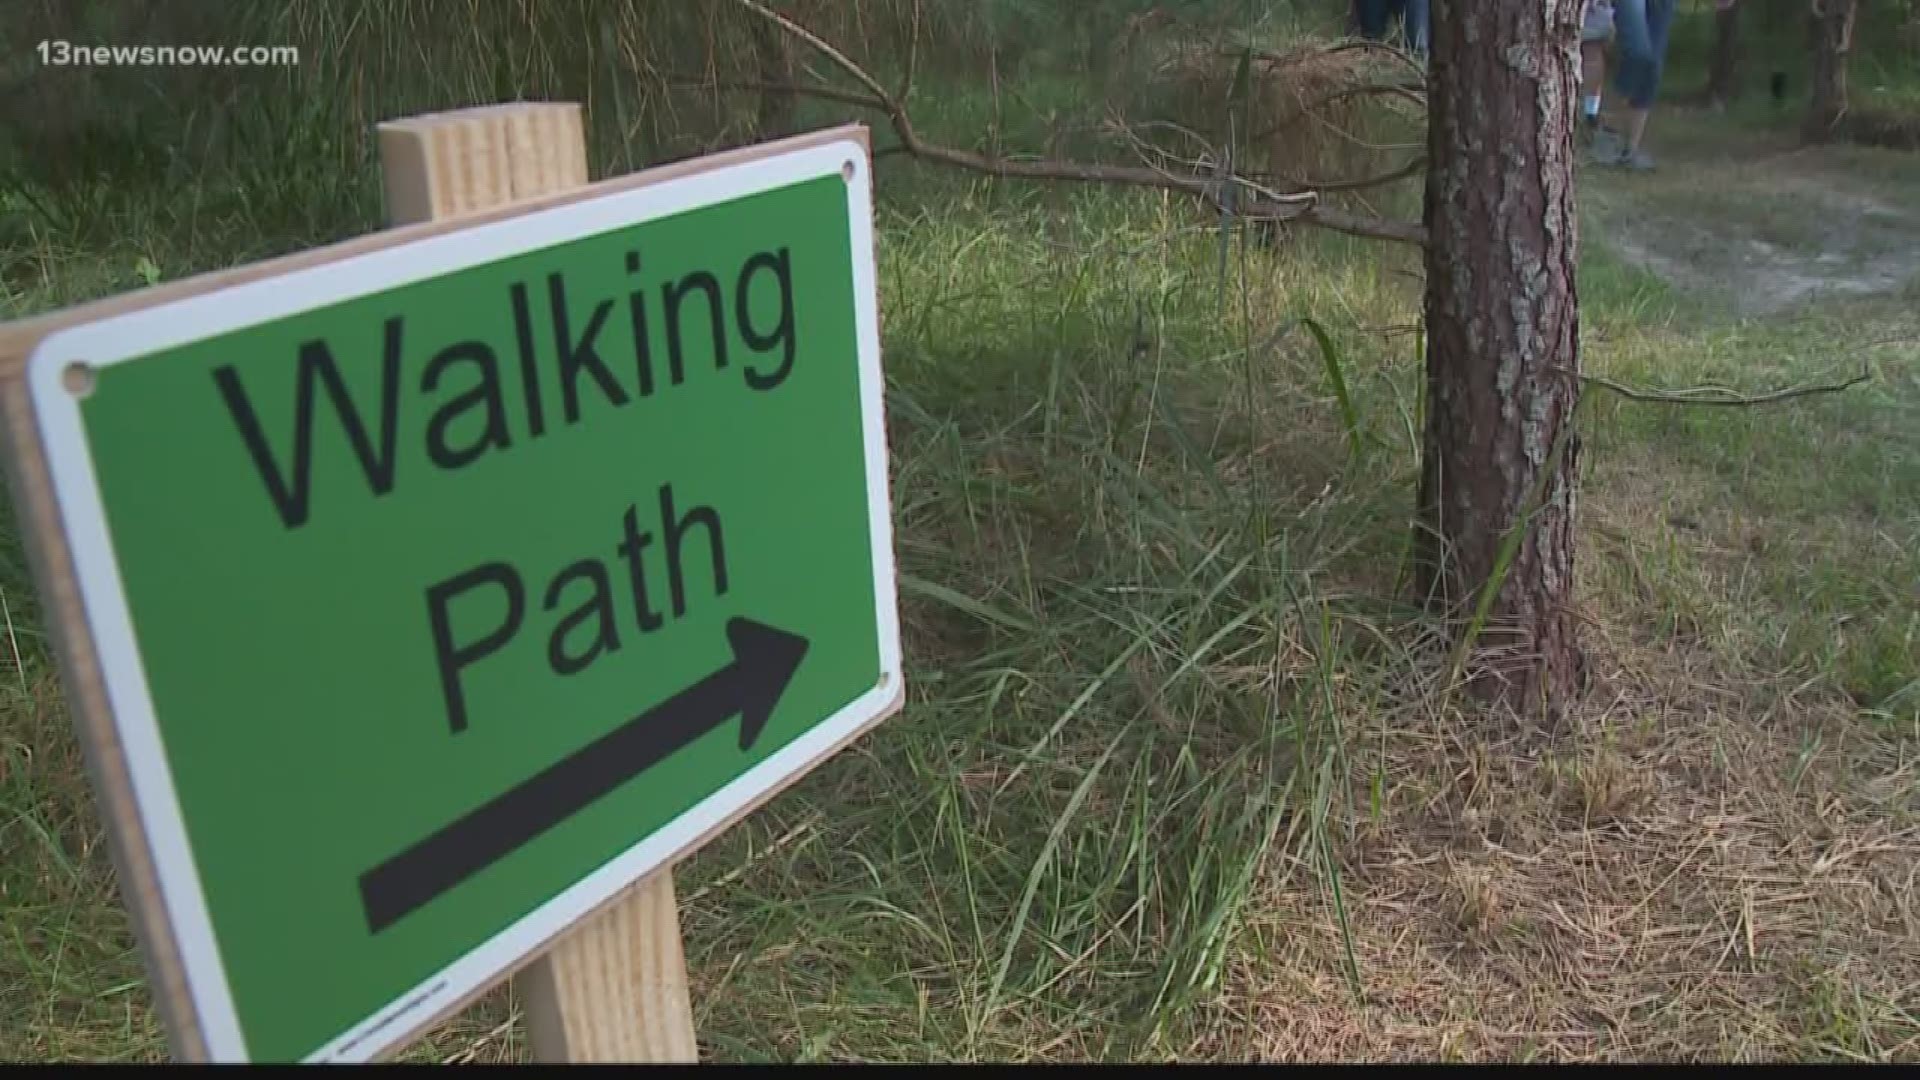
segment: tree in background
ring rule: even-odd
[[[1827,142],[1837,137],[1848,110],[1847,57],[1851,50],[1858,5],[1857,0],[1811,0],[1812,57],[1811,82],[1811,102],[1802,127],[1803,138],[1809,142]]]
[[[1740,14],[1747,5],[1737,3],[1730,6],[1716,8],[1715,25],[1705,97],[1712,108],[1723,109],[1736,96],[1738,79]]]
[[[1471,684],[1484,697],[1556,719],[1575,698],[1585,673],[1570,607],[1573,582],[1576,449],[1574,414],[1580,393],[1572,120],[1578,87],[1577,33],[1583,0],[1478,0],[1434,5],[1428,103],[1426,314],[1428,333],[1426,420],[1419,508],[1422,578],[1428,599],[1459,619],[1459,656],[1472,659]]]

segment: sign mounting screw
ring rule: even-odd
[[[96,384],[96,376],[93,366],[83,361],[76,361],[66,365],[61,374],[61,382],[64,388],[77,398],[85,398],[93,392]]]

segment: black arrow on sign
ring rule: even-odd
[[[734,660],[360,876],[360,889],[370,930],[377,933],[738,714],[741,751],[749,749],[764,728],[809,647],[808,639],[744,618],[732,618],[725,628]]]

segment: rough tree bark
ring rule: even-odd
[[[1427,401],[1419,508],[1421,584],[1425,599],[1458,619],[1462,632],[1511,529],[1525,518],[1527,526],[1469,658],[1472,686],[1481,698],[1557,721],[1584,683],[1584,661],[1570,612],[1577,443],[1570,426],[1580,390],[1572,120],[1577,96],[1579,0],[1479,0],[1433,5],[1426,208],[1430,240],[1426,257]],[[1540,508],[1527,517],[1536,490]]]
[[[1807,142],[1828,142],[1837,136],[1848,109],[1846,59],[1851,47],[1858,0],[1813,0],[1811,14],[1812,48],[1811,103],[1803,124],[1802,135]]]
[[[1710,106],[1721,110],[1735,97],[1738,72],[1740,14],[1745,5],[1736,3],[1732,6],[1715,12],[1715,29],[1709,65],[1708,82],[1705,95]]]

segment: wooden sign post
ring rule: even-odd
[[[671,866],[660,869],[569,933],[521,974],[519,988],[533,1056],[541,1062],[696,1062],[698,1057]],[[572,103],[520,103],[424,116],[382,124],[378,133],[390,225],[440,220],[579,188],[588,182],[587,150],[580,108]]]
[[[896,609],[866,129],[836,128],[589,184],[581,112],[572,104],[514,104],[410,118],[379,129],[390,228],[367,237],[0,326],[0,394],[10,478],[98,796],[175,1055],[183,1060],[331,1062],[384,1058],[510,976],[518,978],[535,1057],[565,1062],[698,1060],[671,867],[901,706],[904,690]]]

